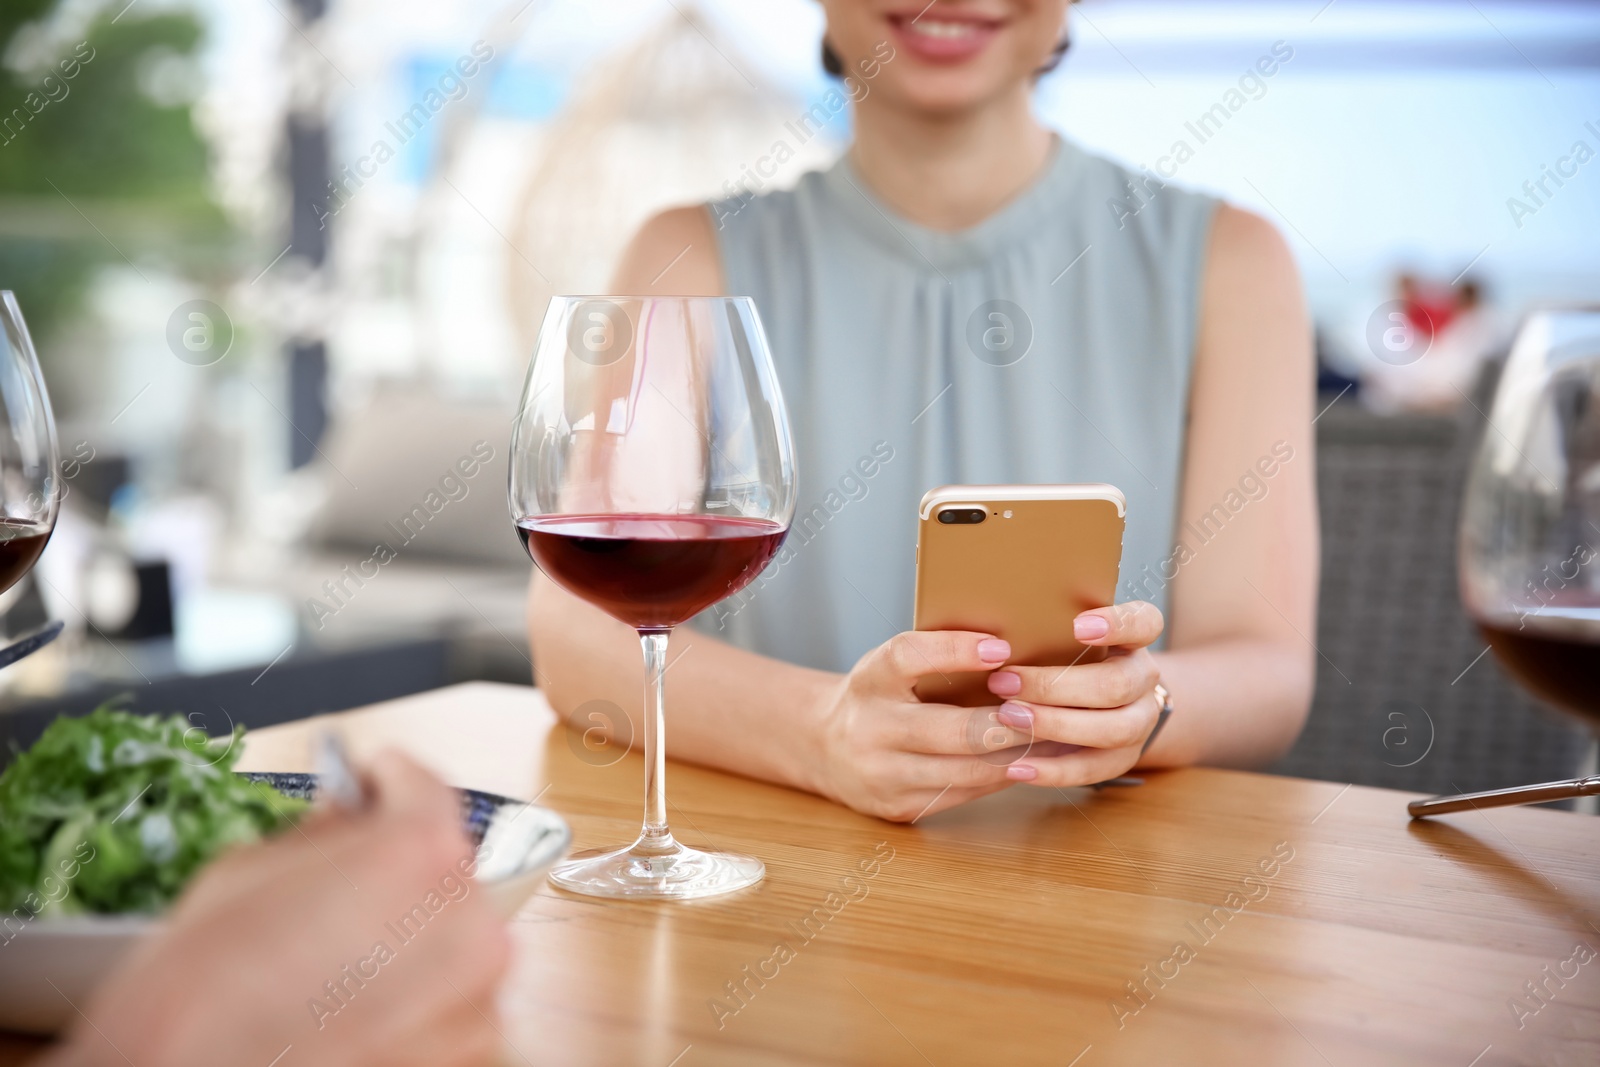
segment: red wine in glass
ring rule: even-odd
[[[785,526],[769,520],[699,515],[598,514],[533,517],[518,520],[517,530],[530,557],[556,583],[638,630],[669,629],[743,588],[762,571],[778,551],[786,532]]]
[[[692,847],[676,839],[667,823],[665,746],[667,650],[673,628],[748,585],[775,558],[795,510],[796,482],[791,435],[771,355],[754,303],[747,297],[618,297],[553,297],[539,334],[511,439],[508,505],[526,551],[550,582],[638,631],[645,672],[643,701],[644,815],[639,835],[628,847],[577,854],[552,869],[550,880],[563,890],[592,896],[642,899],[686,899],[732,892],[758,883],[766,870],[759,858],[736,852]],[[558,600],[535,598],[536,610],[569,611],[572,606],[541,608]],[[534,660],[560,652],[535,646]]]
[[[52,530],[51,526],[31,521],[0,516],[0,592],[7,590],[29,572],[37,561],[50,537]]]
[[[1479,627],[1503,668],[1532,694],[1568,712],[1600,723],[1600,604],[1592,607],[1560,606],[1543,607],[1534,613],[1479,620]]]

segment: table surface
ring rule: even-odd
[[[813,796],[675,763],[668,779],[673,830],[687,843],[750,852],[767,861],[766,881],[732,897],[677,904],[600,902],[541,887],[512,922],[518,954],[502,996],[509,1063],[671,1065],[886,1064],[1213,1064],[1417,1065],[1596,1064],[1600,1048],[1600,818],[1550,810],[1500,809],[1412,823],[1401,792],[1209,769],[1161,773],[1137,788],[1096,791],[1019,788],[902,827],[859,815]],[[456,784],[541,801],[570,820],[578,849],[626,842],[638,828],[643,768],[638,754],[590,749],[527,687],[473,683],[251,733],[240,769],[308,770],[308,739],[331,718],[357,753],[400,746]]]

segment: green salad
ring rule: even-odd
[[[179,716],[141,716],[103,706],[84,717],[58,719],[0,775],[0,918],[79,913],[157,912],[174,899],[197,869],[231,845],[254,841],[290,824],[306,807],[306,803],[240,777],[231,770],[241,751],[242,726],[226,737],[211,738]]]

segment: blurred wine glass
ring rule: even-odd
[[[57,518],[60,493],[57,443],[52,412],[34,347],[13,292],[0,290],[0,593],[12,587],[33,568],[50,537]]]
[[[1523,322],[1503,371],[1466,489],[1459,541],[1460,588],[1464,604],[1505,670],[1534,696],[1600,729],[1600,308],[1536,311]],[[1536,803],[1600,794],[1600,774],[1583,778],[1413,801],[1407,807],[1417,817],[1509,804]]]
[[[687,898],[726,892],[759,882],[765,867],[753,857],[691,849],[675,841],[665,819],[664,676],[670,630],[751,582],[777,554],[794,512],[796,487],[789,425],[756,307],[748,298],[620,297],[554,297],[547,311],[513,428],[509,498],[513,518],[528,554],[552,581],[638,631],[646,668],[644,749],[646,799],[642,832],[629,847],[579,856],[555,868],[551,880],[573,892],[610,897]]]
[[[1501,380],[1480,450],[1469,478],[1461,529],[1460,574],[1463,599],[1503,667],[1530,692],[1550,704],[1600,727],[1600,309],[1538,312],[1530,316],[1518,334]]]

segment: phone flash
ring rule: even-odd
[[[1008,509],[1003,512],[1003,517],[1008,519],[1013,516],[1013,510]]]

